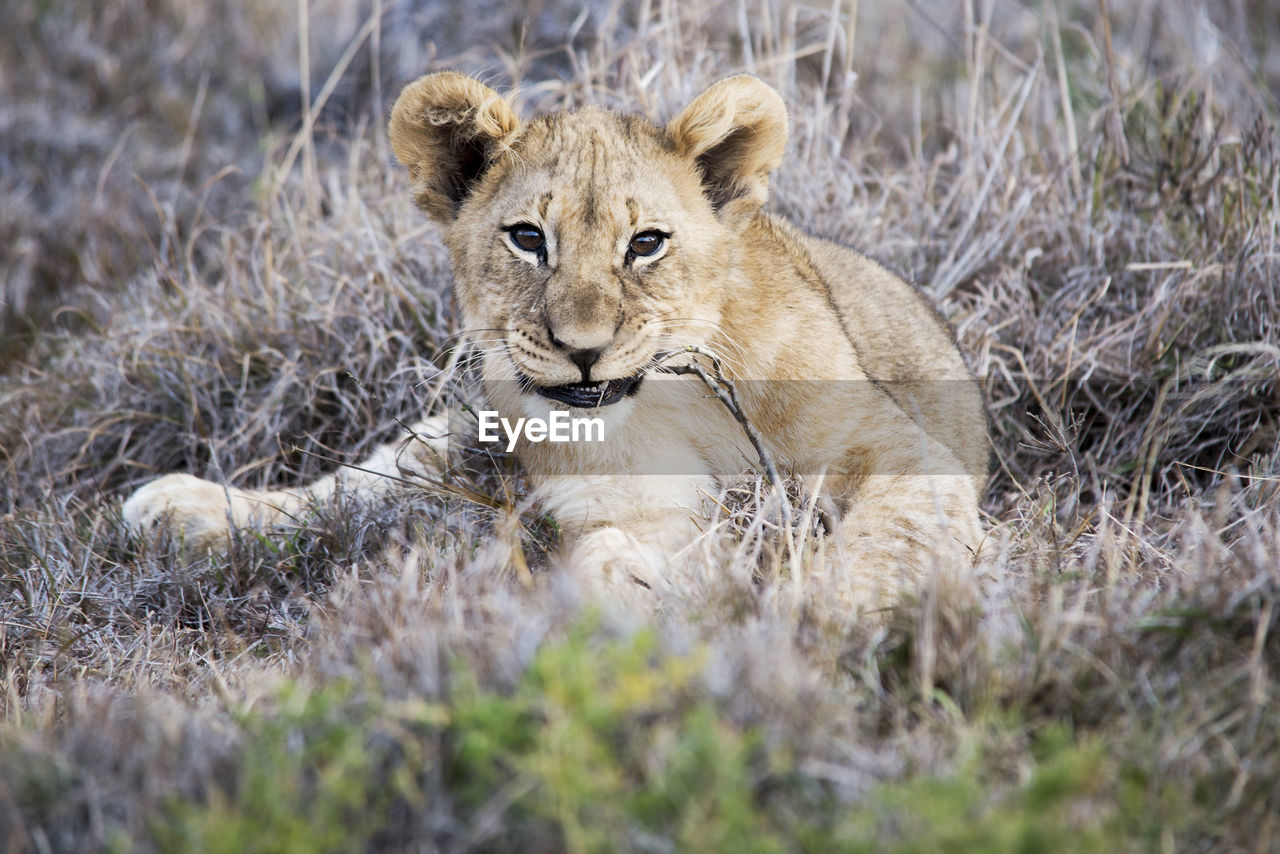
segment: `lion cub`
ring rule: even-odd
[[[408,170],[416,205],[444,230],[464,327],[477,343],[490,424],[543,424],[542,431],[511,435],[512,448],[564,532],[563,563],[593,579],[660,585],[697,536],[707,500],[723,483],[760,463],[742,427],[698,377],[659,369],[696,363],[732,382],[742,411],[779,467],[822,489],[839,513],[827,559],[835,562],[856,608],[880,607],[921,582],[933,566],[967,566],[983,539],[977,506],[987,478],[988,437],[981,395],[945,323],[915,288],[851,249],[813,238],[764,211],[770,173],[782,159],[789,129],[785,105],[776,91],[750,75],[725,78],[702,93],[664,128],[637,116],[590,108],[521,121],[501,95],[471,77],[447,72],[423,77],[404,88],[391,113],[390,136],[396,157]],[[223,539],[230,524],[278,523],[339,488],[364,492],[389,489],[393,473],[438,471],[445,448],[443,415],[415,427],[431,441],[386,445],[358,467],[296,489],[253,493],[183,475],[165,476],[141,489],[124,504],[125,520],[139,530],[162,520],[196,544]],[[544,426],[566,416],[592,419],[591,441],[551,441]]]

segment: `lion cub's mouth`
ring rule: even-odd
[[[597,408],[612,405],[626,397],[636,395],[645,374],[641,373],[631,377],[611,380],[585,383],[581,382],[554,386],[541,386],[530,382],[527,387],[541,396],[578,408]]]

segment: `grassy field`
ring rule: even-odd
[[[0,578],[0,852],[91,851],[1280,851],[1280,103],[1280,15],[1268,0],[759,2],[465,4],[410,0],[52,0],[0,3]],[[167,539],[128,537],[119,502],[154,475],[178,470],[254,488],[315,477],[389,439],[444,384],[457,330],[446,256],[390,158],[383,121],[399,85],[442,67],[478,73],[497,87],[518,86],[524,113],[596,103],[666,119],[717,76],[750,70],[781,90],[792,108],[792,142],[770,204],[809,231],[854,245],[914,279],[937,298],[983,382],[992,417],[996,474],[986,501],[995,555],[970,584],[927,590],[874,624],[854,624],[830,606],[808,565],[811,532],[793,561],[750,485],[726,503],[702,583],[629,616],[588,601],[547,563],[556,526],[525,500],[519,473],[480,466],[445,489],[414,489],[377,505],[326,504],[287,531],[237,533],[226,554],[186,557]]]

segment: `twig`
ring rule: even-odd
[[[711,361],[715,377],[711,376],[695,359],[688,365],[665,366],[661,364],[657,370],[674,375],[693,375],[699,377],[714,393],[739,424],[752,444],[768,477],[779,498],[784,526],[788,532],[788,545],[794,555],[794,547],[791,541],[792,527],[791,509],[783,480],[761,436],[751,423],[739,401],[735,385],[726,377],[719,359],[713,354],[695,346],[687,346],[681,349],[660,353],[654,357],[654,362],[660,363],[679,355],[691,354],[705,357]]]

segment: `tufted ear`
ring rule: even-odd
[[[739,75],[721,80],[704,91],[666,126],[668,133],[679,152],[695,161],[703,180],[704,192],[719,215],[725,220],[744,222],[768,200],[768,173],[781,163],[788,135],[787,113],[783,99],[774,89],[753,76]]]
[[[405,87],[392,108],[389,130],[390,140],[397,160],[409,170],[416,206],[442,225],[452,222],[461,204],[499,152],[520,127],[520,122],[506,101],[495,91],[471,77],[454,72],[442,72],[421,77]]]

